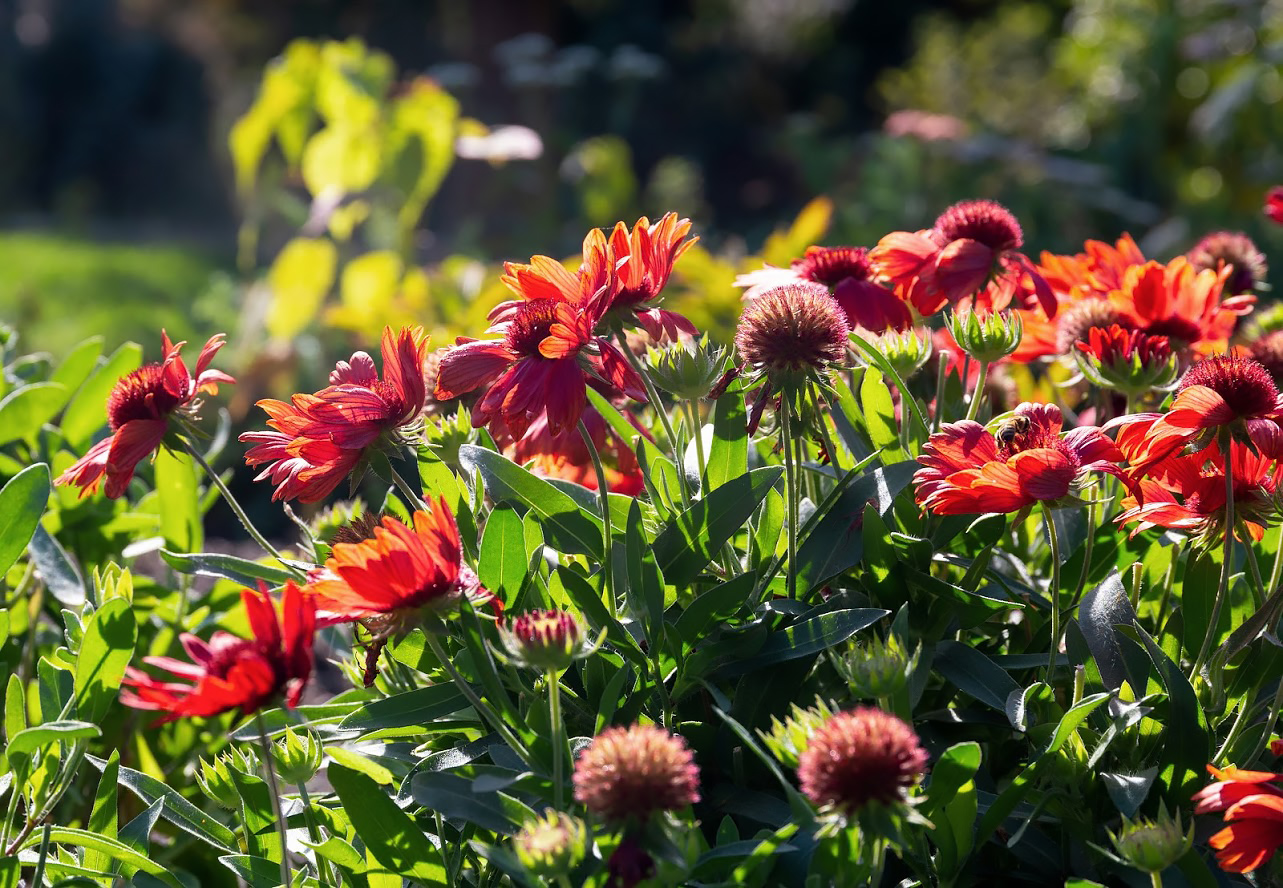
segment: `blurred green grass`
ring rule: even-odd
[[[229,324],[235,315],[235,305],[227,296],[225,264],[210,254],[189,247],[109,243],[63,234],[25,231],[0,233],[0,319],[20,331],[22,351],[46,350],[59,358],[89,335],[104,335],[108,350],[129,339],[141,343],[149,354],[159,349],[159,332],[164,326],[174,340],[197,340],[220,323]]]

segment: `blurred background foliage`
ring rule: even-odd
[[[157,326],[194,341],[221,329],[231,333],[230,368],[246,376],[232,408],[242,418],[256,397],[319,386],[336,356],[373,344],[383,323],[424,322],[440,346],[459,333],[478,335],[500,294],[499,263],[540,253],[573,256],[587,228],[674,210],[693,218],[702,242],[679,263],[669,299],[724,339],[739,313],[733,275],[766,261],[783,265],[812,242],[872,244],[888,230],[924,227],[951,201],[984,195],[1006,202],[1023,222],[1030,250],[1074,251],[1085,238],[1132,232],[1158,258],[1183,250],[1211,228],[1244,229],[1269,252],[1280,234],[1261,225],[1262,192],[1283,178],[1279,106],[1283,93],[1283,0],[901,0],[699,0],[643,3],[603,0],[356,3],[337,0],[0,0],[0,318],[20,329],[25,346],[63,354],[90,333],[155,348]]]

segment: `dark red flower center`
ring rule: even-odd
[[[1106,329],[1116,324],[1130,330],[1133,325],[1130,319],[1104,299],[1091,298],[1075,303],[1059,313],[1057,319],[1057,351],[1061,354],[1069,354],[1077,343],[1088,341],[1090,329],[1098,327]]]
[[[1204,386],[1216,392],[1239,418],[1261,417],[1275,411],[1279,396],[1279,392],[1268,370],[1255,360],[1234,355],[1223,355],[1209,358],[1194,364],[1182,379],[1179,388],[1180,392],[1194,385]]]
[[[792,269],[806,279],[832,287],[846,279],[869,280],[873,274],[872,264],[868,258],[868,249],[861,247],[813,247],[808,248],[804,257],[794,261],[791,265]]]
[[[1186,344],[1196,342],[1203,338],[1202,328],[1196,322],[1180,317],[1174,316],[1152,322],[1145,326],[1143,332],[1153,335],[1162,335],[1173,341]]]
[[[987,200],[963,201],[947,209],[935,222],[934,231],[937,240],[943,245],[959,239],[968,239],[976,241],[997,252],[1019,249],[1023,243],[1023,235],[1020,225],[1010,211],[996,202]]]
[[[257,641],[242,639],[225,645],[211,648],[212,657],[204,666],[206,673],[217,678],[223,679],[227,678],[233,668],[242,661],[260,659],[269,660],[263,654]]]
[[[402,392],[392,383],[381,379],[373,382],[369,387],[389,408],[390,418],[398,419],[409,409],[411,405],[406,404]]]
[[[514,353],[522,357],[538,356],[540,344],[548,337],[552,326],[557,322],[556,309],[559,303],[550,299],[540,299],[526,302],[522,304],[510,324],[507,334],[507,344]]]
[[[119,380],[108,398],[107,413],[110,427],[114,432],[129,421],[140,420],[162,419],[182,403],[183,399],[172,394],[163,386],[163,367],[155,363],[142,366]]]

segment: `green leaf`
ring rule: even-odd
[[[908,458],[899,442],[899,433],[891,394],[880,371],[870,367],[866,371],[861,382],[859,401],[864,424],[874,449],[881,450],[884,464],[901,461]]]
[[[124,673],[133,655],[137,636],[136,623],[131,603],[122,598],[117,598],[109,601],[91,616],[86,626],[77,659],[75,675],[76,712],[82,719],[97,722],[103,717],[117,696]]]
[[[1000,712],[1005,714],[1007,697],[1013,692],[1018,691],[1019,687],[1009,674],[980,651],[966,644],[945,639],[937,644],[932,668],[964,692]]]
[[[378,862],[404,877],[418,880],[428,885],[446,885],[449,881],[440,851],[428,840],[410,817],[369,777],[341,765],[331,764],[327,770],[328,777],[358,835]]]
[[[199,552],[203,546],[202,516],[199,510],[200,494],[198,469],[189,454],[161,448],[155,458],[155,485],[158,497],[161,531],[167,550],[182,552]]]
[[[41,578],[50,592],[64,606],[77,608],[85,602],[85,589],[83,579],[60,543],[41,526],[37,525],[29,545],[30,556],[38,568]]]
[[[478,564],[480,580],[487,589],[500,595],[502,600],[512,603],[518,594],[528,574],[529,562],[526,552],[522,519],[512,508],[496,508],[491,511],[487,519],[482,539]]]
[[[97,334],[81,342],[72,349],[50,376],[50,381],[64,385],[71,394],[81,385],[92,371],[101,353],[105,338]]]
[[[707,462],[705,482],[707,490],[712,491],[748,472],[748,446],[747,415],[743,396],[738,385],[732,385],[715,403],[713,411],[713,438]]]
[[[39,463],[25,468],[9,480],[0,491],[0,576],[4,575],[25,550],[35,531],[46,506],[52,488],[49,469],[45,463]]]
[[[88,739],[100,736],[102,732],[96,725],[76,720],[54,720],[21,730],[9,739],[6,749],[8,755],[28,755],[37,750],[51,745],[56,742],[70,743],[82,739]]]
[[[70,393],[65,386],[54,382],[38,382],[22,386],[0,400],[0,445],[19,440],[32,440],[44,424],[53,418],[67,402]]]
[[[122,345],[105,360],[85,381],[70,401],[59,424],[68,445],[75,453],[83,453],[93,435],[106,424],[106,404],[110,393],[119,379],[141,366],[143,352],[142,347],[135,343],[129,342]]]
[[[459,452],[459,462],[465,472],[479,471],[487,493],[498,503],[517,503],[535,512],[543,525],[545,537],[551,547],[568,554],[581,554],[600,557],[603,543],[601,519],[578,506],[570,496],[499,454],[474,445],[461,445]]]
[[[660,644],[663,632],[664,616],[664,581],[655,562],[654,554],[643,530],[640,503],[634,499],[629,512],[626,533],[626,556],[628,568],[623,577],[628,605],[633,614],[640,619],[645,637],[651,646]]]
[[[281,870],[279,862],[254,855],[234,854],[218,857],[219,861],[252,888],[275,888],[281,884]]]
[[[681,482],[674,462],[663,455],[655,445],[645,437],[640,437],[637,442],[637,456],[647,490],[661,518],[679,510],[682,501]]]
[[[326,752],[335,763],[359,772],[377,783],[386,786],[394,785],[395,778],[391,771],[384,766],[363,755],[352,750],[332,745]]]
[[[282,339],[290,339],[306,329],[317,314],[334,281],[338,259],[338,251],[333,242],[323,238],[295,237],[278,253],[267,276],[267,283],[273,297],[264,324],[272,336]]]
[[[478,792],[469,780],[454,774],[439,772],[423,771],[414,775],[410,785],[412,797],[417,804],[448,817],[463,819],[484,829],[502,835],[511,835],[517,831],[518,825],[507,815],[499,801],[500,794]]]
[[[690,583],[722,547],[747,521],[781,476],[783,470],[778,465],[756,469],[717,488],[672,520],[656,539],[654,545],[655,559],[666,582],[679,586]]]
[[[459,712],[471,705],[453,683],[443,683],[413,690],[364,704],[343,719],[338,726],[340,731],[359,731],[362,735],[385,729],[427,725],[434,720]]]
[[[4,715],[5,733],[6,741],[11,743],[14,737],[20,732],[27,728],[27,720],[25,687],[17,672],[11,672],[6,687]]]
[[[1164,758],[1165,767],[1160,771],[1160,779],[1167,787],[1169,805],[1177,799],[1186,799],[1193,790],[1195,782],[1202,779],[1211,753],[1211,738],[1205,714],[1196,694],[1189,681],[1177,665],[1140,626],[1131,629],[1137,634],[1156,669],[1167,693],[1169,710],[1163,722]]]
[[[728,619],[742,609],[755,588],[757,578],[755,573],[751,571],[733,578],[701,594],[681,613],[676,622],[676,629],[681,638],[689,645],[695,645],[701,640],[709,626]]]
[[[280,586],[293,577],[290,572],[282,568],[264,564],[235,556],[215,553],[177,553],[161,548],[160,555],[170,567],[184,574],[224,578],[250,588],[256,588],[259,579],[266,581],[269,586]]]
[[[730,664],[717,671],[718,677],[731,677],[815,654],[846,641],[851,635],[871,625],[883,617],[889,615],[890,611],[878,608],[858,608],[833,611],[810,618],[781,631],[770,633],[764,645],[750,658]]]
[[[235,836],[229,829],[185,799],[175,790],[155,778],[128,767],[119,767],[119,784],[134,793],[144,804],[149,805],[162,798],[166,801],[162,813],[162,818],[196,838],[216,848],[231,852],[239,850]],[[109,763],[88,755],[89,762],[100,770],[105,771]]]
[[[49,841],[99,851],[128,866],[157,878],[172,888],[184,888],[183,884],[162,865],[117,840],[104,837],[85,830],[54,826],[48,832]],[[40,844],[43,840],[41,831],[37,831],[25,841],[22,848],[31,848]]]
[[[111,839],[116,838],[118,825],[118,790],[119,750],[113,750],[110,758],[105,762],[98,785],[89,822],[89,830],[95,834]],[[84,864],[88,869],[105,870],[110,864],[110,857],[99,849],[86,850]]]

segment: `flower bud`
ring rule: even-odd
[[[1020,344],[1023,333],[1023,324],[1019,316],[1013,312],[981,313],[966,309],[954,311],[944,322],[960,348],[974,359],[986,363],[992,363],[1014,352]]]
[[[1152,391],[1169,388],[1176,380],[1178,372],[1176,354],[1171,350],[1168,337],[1127,330],[1116,323],[1106,328],[1094,327],[1089,330],[1087,342],[1076,342],[1074,356],[1083,375],[1093,384],[1118,391],[1129,397],[1138,397]]]
[[[232,775],[233,770],[246,775],[253,775],[257,769],[257,759],[251,752],[244,752],[234,746],[211,762],[198,757],[198,769],[195,775],[198,786],[205,795],[220,806],[229,809],[236,809],[240,807],[241,799]]]
[[[721,377],[727,354],[726,348],[712,344],[705,335],[698,340],[684,340],[676,342],[661,350],[650,350],[648,358],[650,376],[657,387],[681,399],[696,400],[708,396]]]
[[[916,667],[920,648],[914,650],[911,656],[897,636],[891,635],[885,642],[875,637],[864,645],[853,647],[843,654],[832,657],[835,667],[849,685],[853,696],[859,699],[874,699],[891,696],[901,690]]]
[[[514,616],[498,630],[506,652],[516,665],[540,671],[561,670],[577,660],[588,656],[596,650],[596,645],[586,642],[583,631],[575,617],[568,612],[560,610],[538,610]]]
[[[321,742],[311,731],[304,729],[302,737],[291,728],[287,728],[283,738],[272,745],[272,751],[278,772],[286,782],[293,784],[304,784],[311,780],[323,763],[324,751]]]
[[[871,339],[870,342],[885,358],[902,380],[906,381],[918,372],[930,359],[933,353],[930,332],[912,328],[904,331],[887,331]]]
[[[1187,831],[1183,828],[1179,812],[1174,818],[1168,813],[1165,804],[1160,804],[1160,809],[1156,818],[1152,820],[1142,818],[1134,821],[1124,820],[1122,829],[1116,834],[1110,833],[1111,841],[1119,856],[1136,868],[1150,874],[1159,873],[1175,863],[1186,854],[1192,845],[1195,828],[1192,823]]]
[[[545,882],[549,882],[569,874],[585,857],[587,845],[587,831],[583,822],[577,818],[549,809],[542,817],[526,822],[513,839],[514,848],[518,859],[532,877]]]
[[[768,749],[787,767],[796,768],[800,757],[805,750],[809,739],[815,730],[834,715],[834,710],[827,704],[818,698],[812,707],[804,709],[792,703],[790,713],[783,722],[773,717],[770,732],[758,732]]]

